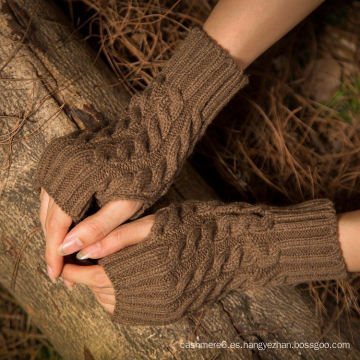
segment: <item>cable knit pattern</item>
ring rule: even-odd
[[[42,186],[55,200],[58,205],[75,220],[81,219],[94,195],[101,207],[110,200],[119,199],[140,199],[144,204],[136,216],[140,214],[167,191],[176,175],[211,121],[223,107],[247,82],[247,78],[234,59],[199,27],[194,26],[157,77],[156,76],[144,91],[133,96],[129,105],[118,121],[95,129],[74,132],[68,135],[52,140],[45,150],[38,167],[35,184],[38,191]]]
[[[347,273],[337,235],[337,220],[332,201],[324,199],[318,199],[287,207],[278,207],[240,203],[225,204],[217,201],[206,202],[188,201],[161,209],[155,214],[155,222],[148,237],[141,242],[127,247],[99,261],[114,285],[116,296],[116,302],[113,321],[130,325],[161,325],[170,323],[206,304],[210,304],[229,293],[232,289],[296,284],[308,281],[346,278]]]

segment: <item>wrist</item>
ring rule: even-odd
[[[353,211],[340,214],[337,215],[338,223],[338,228],[339,240],[341,247],[345,263],[348,271],[351,272],[360,272],[360,210],[355,210],[357,211]]]
[[[216,5],[203,25],[204,32],[205,31],[234,57],[240,66],[244,69],[249,65],[260,55],[283,36],[317,7],[325,0],[275,0],[271,1],[263,0],[259,0],[255,2],[243,0],[220,0]]]

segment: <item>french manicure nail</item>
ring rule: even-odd
[[[99,252],[101,248],[100,243],[98,242],[95,243],[82,250],[77,253],[76,258],[79,260],[83,260],[87,259],[91,257],[100,257],[101,255]]]
[[[84,253],[81,251],[79,251],[76,256],[77,259],[80,260],[84,260],[89,258],[90,254],[86,253]]]
[[[47,272],[50,279],[54,284],[55,282],[55,277],[52,269],[48,264],[47,268]]]
[[[63,243],[58,247],[57,252],[60,256],[68,255],[73,253],[81,249],[83,245],[82,241],[77,237],[77,236],[73,235],[65,238]]]

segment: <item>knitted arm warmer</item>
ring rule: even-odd
[[[318,199],[287,207],[278,207],[240,203],[225,204],[217,201],[209,202],[189,201],[179,204],[173,204],[156,212],[154,224],[148,237],[141,242],[127,247],[99,261],[114,285],[116,300],[113,321],[131,325],[162,325],[170,323],[205,304],[210,304],[237,288],[243,288],[284,285],[294,285],[309,281],[346,278],[347,272],[338,239],[336,214],[331,200]]]
[[[247,83],[247,78],[240,67],[227,51],[221,47],[199,27],[193,27],[189,33],[159,74],[152,81],[144,91],[133,96],[126,110],[119,120],[104,127],[90,130],[79,130],[65,136],[52,140],[45,150],[39,163],[34,186],[39,191],[42,186],[59,206],[76,221],[82,217],[94,196],[101,207],[110,200],[121,199],[141,200],[144,204],[138,215],[164,194],[168,189],[177,173],[208,125],[229,100]]]

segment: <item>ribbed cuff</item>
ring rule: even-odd
[[[210,114],[213,119],[219,110],[224,107],[237,92],[248,83],[248,77],[244,74],[243,70],[233,57],[201,28],[196,26],[191,28],[187,36],[164,67],[161,73],[165,75],[166,79],[166,83],[172,85],[181,90],[184,99],[192,103],[191,109],[194,113],[202,115],[205,120]]]
[[[63,211],[67,213],[74,221],[80,220],[90,205],[93,196],[97,189],[101,188],[101,184],[104,182],[103,175],[99,168],[94,165],[94,152],[88,144],[84,141],[77,143],[74,137],[78,136],[78,131],[66,136],[60,137],[52,140],[45,150],[37,168],[34,181],[34,188],[38,191],[42,186],[49,195],[53,198]]]
[[[284,207],[271,207],[270,216],[270,220],[273,224],[272,236],[278,240],[279,257],[277,276],[270,281],[276,285],[295,285],[303,282],[329,280],[337,280],[346,278],[348,275],[338,237],[338,227],[336,213],[332,202],[327,199],[317,199],[304,202],[296,205]]]

